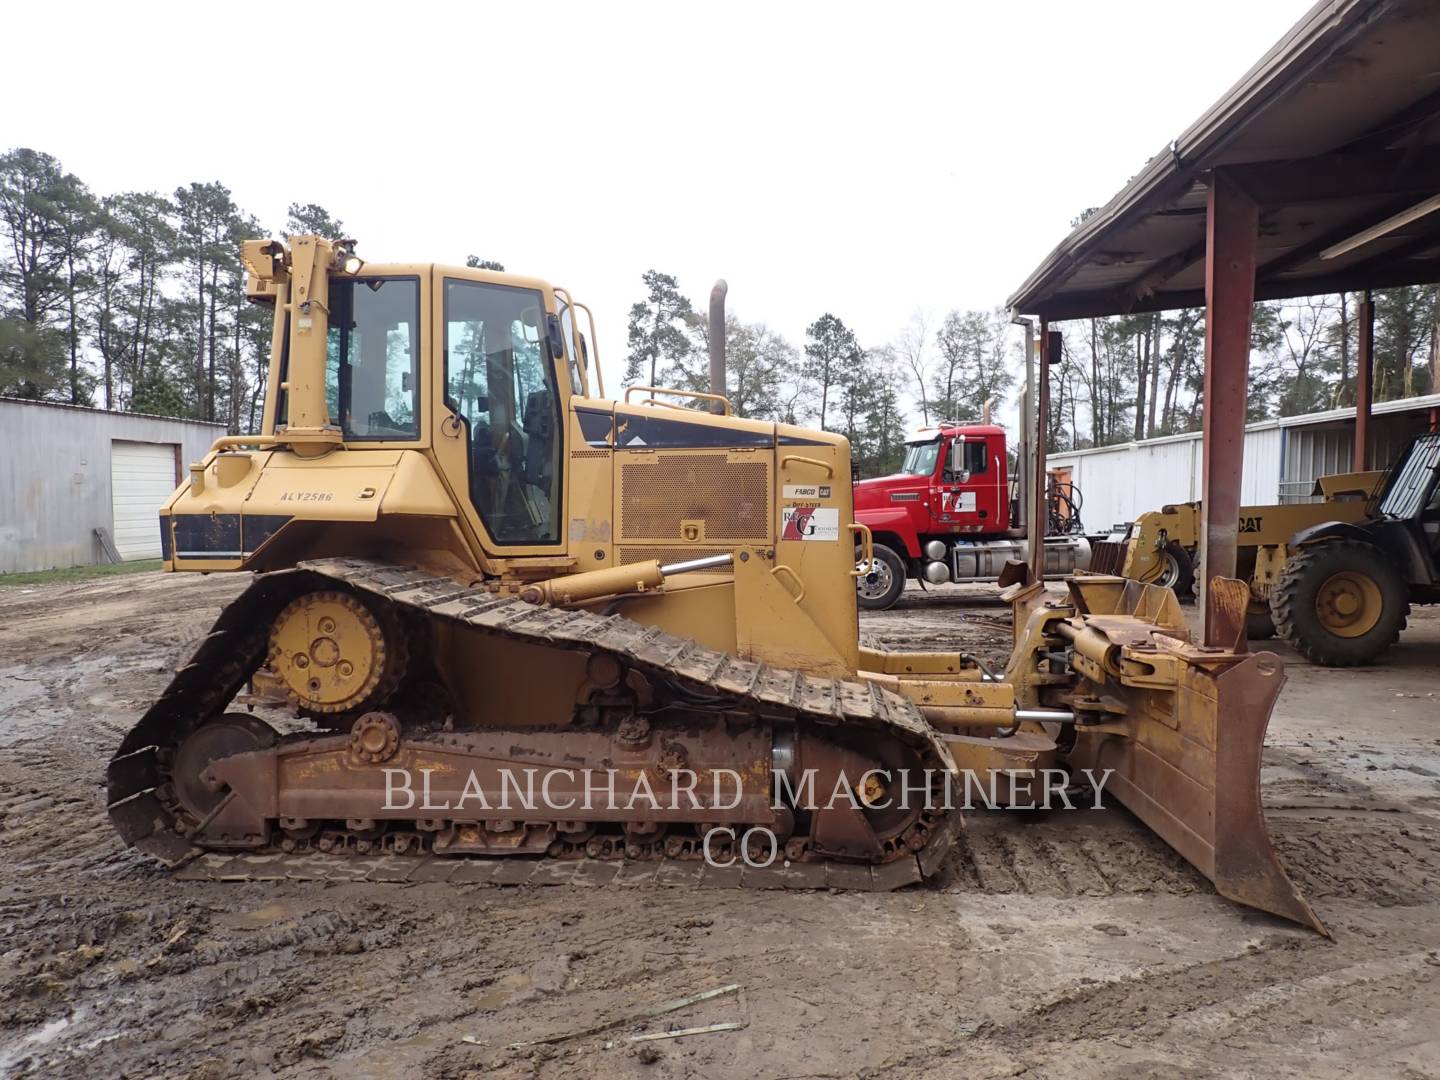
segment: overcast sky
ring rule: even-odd
[[[471,252],[566,286],[594,308],[612,395],[622,366],[626,315],[648,267],[670,272],[702,309],[714,278],[728,278],[732,310],[802,343],[805,326],[828,310],[850,323],[866,346],[892,340],[917,307],[932,312],[999,305],[1060,239],[1081,209],[1101,204],[1220,95],[1309,8],[1306,0],[1098,0],[1020,3],[724,3],[298,4],[18,4],[8,13],[0,147],[26,145],[52,153],[100,194],[220,179],[243,207],[277,230],[289,201],[320,202],[343,219],[369,260],[461,262]]]

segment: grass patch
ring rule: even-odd
[[[160,570],[164,563],[158,559],[109,564],[102,564],[32,572],[0,574],[0,587],[19,586],[81,581],[108,576]]]

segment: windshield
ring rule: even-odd
[[[1379,508],[1381,514],[1403,520],[1414,518],[1425,504],[1436,478],[1436,471],[1440,466],[1440,434],[1430,434],[1418,438],[1389,488]]]
[[[941,444],[937,441],[909,445],[901,469],[902,473],[913,475],[932,475],[935,469]]]

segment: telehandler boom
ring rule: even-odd
[[[1233,899],[1324,930],[1271,849],[1259,800],[1259,751],[1284,671],[1274,656],[1245,651],[1243,584],[1218,581],[1211,598],[1234,632],[1221,649],[1192,645],[1171,592],[1104,576],[1071,579],[1066,597],[1015,586],[1015,650],[1002,673],[960,653],[878,653],[858,645],[854,547],[870,541],[853,517],[848,444],[841,436],[766,422],[666,405],[667,390],[633,387],[622,402],[604,400],[588,311],[564,290],[528,277],[426,264],[368,265],[348,242],[303,236],[244,244],[248,296],[275,309],[263,432],[220,439],[160,512],[167,570],[255,572],[255,578],[120,746],[108,769],[110,816],[126,841],[170,864],[222,878],[273,875],[284,858],[338,867],[339,876],[520,880],[565,872],[600,881],[638,876],[769,887],[892,889],[933,874],[959,835],[958,779],[1039,800],[1060,769],[1093,769],[1117,798]],[[295,719],[274,726],[246,707],[280,702]]]

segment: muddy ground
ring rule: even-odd
[[[1385,666],[1350,673],[1313,669],[1295,660],[1271,728],[1262,787],[1277,848],[1336,937],[1334,941],[1231,904],[1121,811],[971,815],[966,838],[935,882],[891,894],[746,892],[639,886],[604,888],[180,881],[117,841],[103,814],[102,768],[112,749],[224,603],[242,587],[241,578],[145,575],[0,592],[0,1074],[60,1076],[505,1077],[934,1077],[1440,1076],[1440,619],[1423,612]],[[944,645],[1004,655],[1006,608],[986,589],[950,588],[864,620],[864,632],[893,646]],[[605,1024],[668,1000],[738,982],[742,989],[664,1016],[546,1045],[509,1045]],[[744,1027],[660,1042],[625,1043],[630,1034],[720,1023]]]

